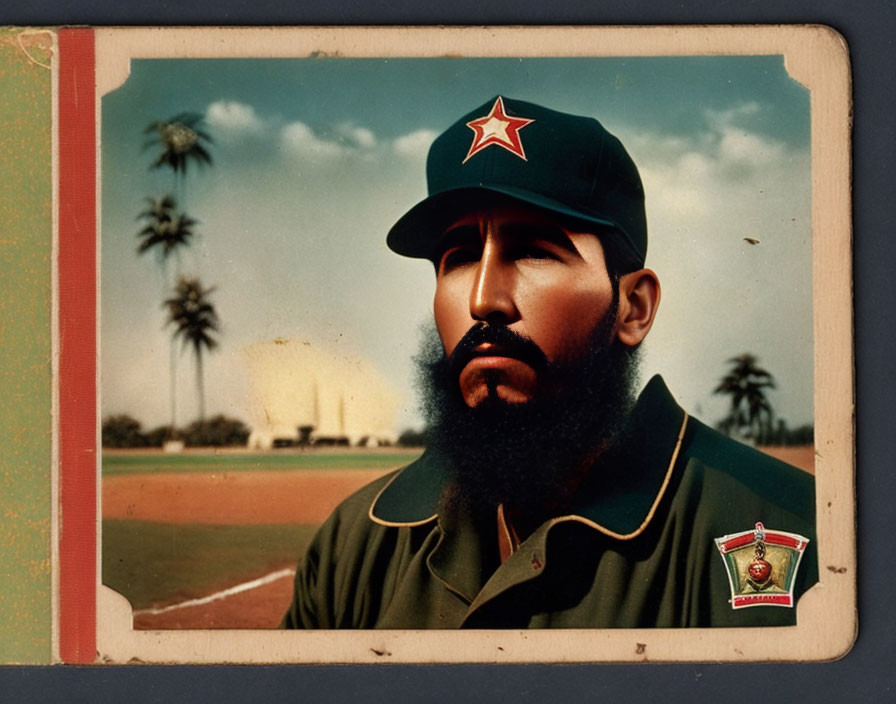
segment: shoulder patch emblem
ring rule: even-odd
[[[767,529],[758,521],[753,530],[723,536],[714,540],[724,562],[731,590],[731,605],[733,609],[764,605],[790,607],[794,606],[793,591],[795,579],[801,558],[809,540],[797,534]]]

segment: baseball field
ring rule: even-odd
[[[126,597],[132,605],[135,629],[276,628],[290,601],[294,568],[317,528],[340,501],[361,486],[391,470],[406,465],[419,455],[421,450],[336,448],[299,451],[292,449],[259,454],[240,450],[195,450],[169,455],[158,451],[104,451],[102,463],[102,582]],[[766,452],[811,472],[815,464],[812,447],[766,448]]]
[[[132,605],[135,629],[200,628],[276,628],[290,601],[294,568],[319,525],[343,498],[372,480],[415,459],[421,450],[340,448],[301,451],[287,450],[260,454],[243,451],[189,451],[179,454],[164,454],[158,451],[104,451],[102,463],[102,582],[125,596]]]

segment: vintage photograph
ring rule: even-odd
[[[652,632],[681,645],[690,633],[745,627],[812,627],[820,609],[800,608],[833,573],[818,557],[824,553],[819,444],[820,365],[829,364],[817,334],[819,243],[812,177],[819,155],[812,87],[794,77],[784,51],[625,53],[502,55],[375,55],[327,50],[266,55],[261,31],[239,56],[132,55],[120,80],[99,83],[99,412],[101,416],[99,645],[119,643],[102,630],[114,622],[140,641],[139,631],[176,639],[172,660],[203,660],[189,644],[197,629],[275,646],[257,657],[301,660],[364,661],[341,631],[390,631],[388,652],[404,643],[453,643],[486,631],[517,645],[528,630],[571,629],[595,650],[583,659],[640,659]],[[317,655],[317,637],[295,631],[327,631],[338,655]],[[795,659],[783,635],[760,658]],[[356,634],[363,653],[381,648]]]

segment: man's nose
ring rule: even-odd
[[[495,325],[509,325],[517,320],[519,316],[514,299],[514,274],[512,264],[503,260],[499,247],[490,235],[485,241],[475,278],[470,300],[470,312],[473,319]]]

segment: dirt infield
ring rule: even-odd
[[[209,603],[183,607],[157,614],[137,611],[134,616],[134,629],[141,630],[188,629],[272,629],[277,627],[292,599],[293,579],[289,576],[243,592],[223,597]]]
[[[809,473],[814,475],[815,467],[815,452],[813,446],[769,446],[757,448],[763,452],[782,461],[800,468]]]
[[[222,525],[241,525],[287,523],[321,524],[343,498],[385,473],[381,470],[319,470],[313,472],[249,471],[192,474],[182,473],[139,474],[105,477],[102,488],[102,512],[104,518],[143,520],[171,523],[192,523]]]
[[[175,524],[201,524],[215,526],[246,526],[268,524],[321,524],[343,498],[390,470],[252,471],[213,473],[176,473],[138,474],[104,477],[102,489],[104,518]],[[134,628],[139,630],[176,629],[221,629],[276,628],[292,596],[292,579],[283,578],[236,594],[225,594],[209,603],[186,606],[161,613],[137,612],[134,617]],[[178,603],[178,599],[164,599],[155,606],[170,606]],[[221,585],[222,590],[236,585],[229,583]],[[280,566],[295,569],[293,563]]]

